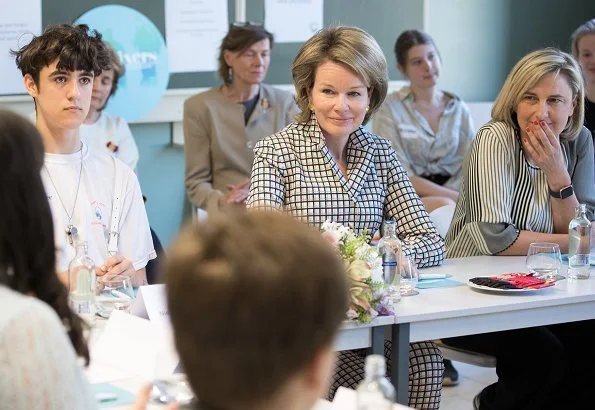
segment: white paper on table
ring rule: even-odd
[[[318,399],[313,408],[311,409],[314,410],[333,410],[332,403],[326,400],[322,399]]]
[[[39,35],[42,29],[41,8],[41,0],[21,0],[17,3],[12,0],[0,0],[0,71],[3,76],[0,86],[0,94],[4,95],[9,94],[26,94],[23,82],[22,73],[17,69],[14,57],[9,54],[9,50],[17,50],[31,41],[34,35]]]
[[[126,373],[113,367],[100,362],[97,360],[91,360],[89,367],[85,369],[85,374],[90,384],[94,384],[111,382],[124,379],[131,377]]]
[[[168,326],[170,325],[169,313],[166,295],[166,288],[164,284],[140,286],[139,291],[131,309],[131,313],[136,316],[150,320],[151,322],[164,324]]]
[[[355,390],[350,389],[342,387],[339,387],[337,390],[332,403],[332,409],[337,410],[357,410],[357,395]],[[409,409],[411,408],[398,404],[393,404],[393,410],[400,410]]]
[[[323,0],[307,0],[299,1],[275,0],[265,0],[265,23],[266,29],[274,34],[275,43],[294,42],[304,42],[323,27]]]
[[[228,1],[222,1],[169,0],[165,0],[165,20],[166,42],[169,60],[168,64],[170,73],[186,72],[216,71],[218,66],[218,53],[221,42],[228,30]]]
[[[96,362],[100,365],[99,369],[104,372],[108,369],[116,370],[129,376],[135,376],[148,380],[172,375],[179,362],[178,356],[175,350],[172,331],[170,327],[161,323],[155,323],[132,315],[125,312],[114,310],[111,315],[102,333],[92,347],[91,354],[91,363]]]

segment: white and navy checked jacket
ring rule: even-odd
[[[347,157],[348,179],[343,175],[325,144],[325,139],[314,117],[307,123],[293,123],[282,130],[258,142],[255,147],[255,158],[251,174],[250,191],[247,203],[248,208],[282,210],[314,226],[319,226],[327,220],[341,223],[352,228],[359,233],[374,234],[380,227],[384,218],[396,221],[398,234],[403,242],[405,253],[414,256],[418,266],[433,266],[441,263],[444,256],[444,243],[437,232],[389,142],[383,138],[371,134],[361,127],[354,131],[349,137],[347,145]]]

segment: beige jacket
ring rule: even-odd
[[[257,141],[280,130],[293,121],[298,110],[292,94],[263,84],[260,88],[259,99],[246,126],[244,122],[244,105],[233,102],[222,94],[220,86],[190,97],[185,101],[183,120],[185,147],[185,187],[189,198],[193,205],[211,212],[219,210],[218,200],[225,193],[227,184],[237,184],[250,177],[254,156],[253,149]]]

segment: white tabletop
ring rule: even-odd
[[[410,323],[410,341],[417,341],[511,329],[595,318],[595,278],[584,280],[560,280],[552,287],[526,293],[502,294],[482,292],[472,289],[466,284],[468,279],[477,276],[489,276],[513,272],[526,272],[525,257],[485,256],[444,260],[443,266],[423,269],[423,273],[444,273],[452,275],[451,279],[463,282],[462,286],[446,288],[423,289],[418,296],[402,298],[401,302],[397,305],[395,323]]]

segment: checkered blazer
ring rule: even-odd
[[[308,123],[293,123],[282,130],[258,142],[255,147],[255,158],[252,170],[249,196],[247,202],[248,208],[282,210],[314,226],[319,226],[328,219],[352,227],[358,233],[374,234],[381,226],[383,219],[396,220],[398,234],[403,242],[405,253],[414,256],[419,266],[432,266],[440,264],[444,256],[444,245],[389,142],[383,138],[370,134],[361,127],[350,135],[347,145],[348,179],[343,175],[328,149],[316,119],[312,118]]]

